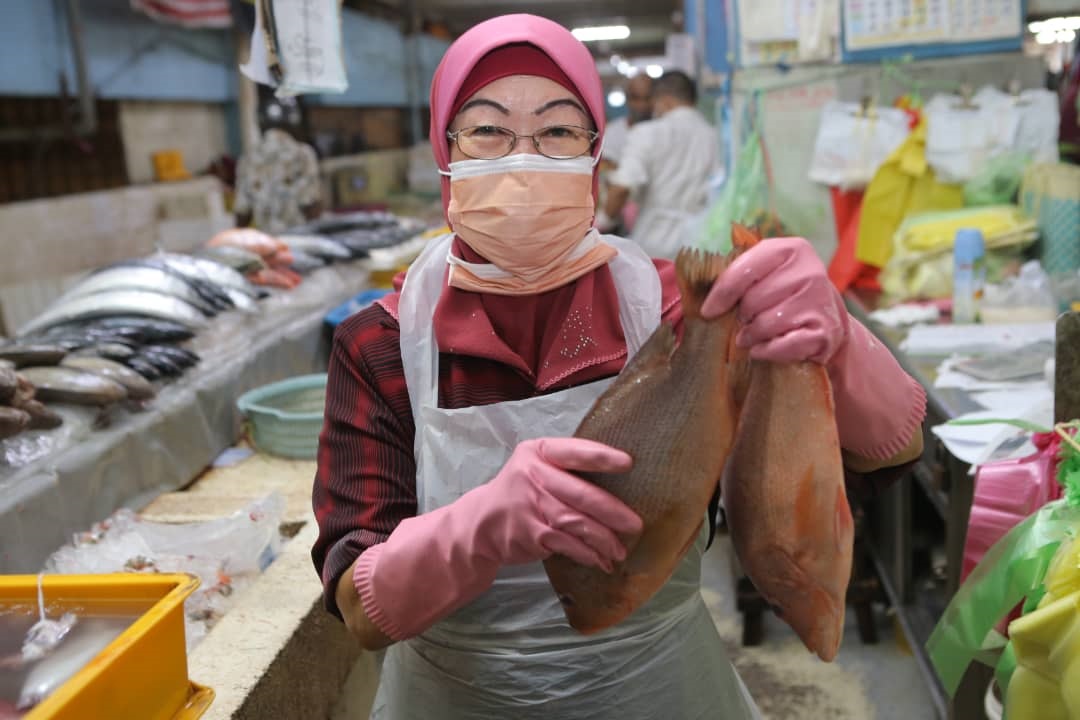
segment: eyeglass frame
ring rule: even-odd
[[[526,137],[532,139],[535,150],[542,156],[555,160],[569,160],[584,156],[591,152],[600,135],[597,131],[571,124],[556,124],[544,127],[532,134],[520,134],[508,128],[496,125],[486,124],[468,126],[455,131],[447,131],[447,138],[455,144],[461,152],[471,159],[480,160],[496,160],[510,155],[516,147],[519,140]],[[474,128],[492,127],[511,134],[513,138],[509,144],[505,153],[496,157],[480,158],[470,155],[461,148],[458,137],[463,132]],[[589,137],[589,146],[581,153],[574,156],[554,156],[548,155],[541,150],[537,135],[553,128],[571,128],[586,132]]]

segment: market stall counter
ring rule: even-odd
[[[850,313],[872,330],[927,392],[927,416],[924,426],[924,454],[907,475],[868,504],[871,519],[869,547],[883,587],[935,701],[938,717],[982,718],[983,697],[990,675],[983,666],[973,667],[951,703],[931,665],[924,645],[961,582],[968,523],[976,487],[972,466],[999,457],[1024,454],[1023,437],[1019,435],[985,447],[982,458],[959,452],[954,442],[951,450],[941,426],[957,418],[987,416],[1011,417],[1028,411],[1049,423],[1054,391],[1041,375],[1024,385],[1001,385],[1009,390],[993,392],[994,383],[943,383],[939,375],[952,351],[943,346],[940,350],[912,349],[913,330],[902,326],[892,326],[874,319],[875,296],[849,293],[845,297]],[[1016,339],[1025,348],[1046,344],[1047,357],[1053,357],[1054,323],[1028,325],[1018,336],[1029,336],[1034,343]],[[1015,356],[1018,348],[997,351],[980,353],[981,358]],[[980,326],[989,335],[995,334],[995,326]],[[964,334],[955,325],[951,331],[958,337]],[[1024,408],[1017,398],[1031,399]]]
[[[235,400],[246,390],[289,376],[324,370],[328,345],[324,317],[327,310],[366,288],[368,275],[365,262],[326,266],[311,273],[292,291],[272,293],[252,314],[235,311],[220,314],[191,341],[191,347],[201,358],[199,365],[171,384],[164,385],[144,410],[114,408],[105,415],[86,407],[54,405],[65,421],[55,430],[25,433],[0,442],[0,573],[37,573],[47,556],[77,533],[122,507],[140,508],[161,494],[187,485],[223,450],[235,442],[241,427]]]

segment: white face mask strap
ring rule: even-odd
[[[606,136],[601,134],[599,144],[596,150],[596,152],[592,160],[592,167],[596,167],[599,163],[602,157]]]

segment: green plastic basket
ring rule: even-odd
[[[250,426],[251,437],[257,449],[270,454],[295,459],[316,459],[318,439],[323,423],[327,376],[323,373],[295,377],[254,389],[242,395],[237,402],[238,409],[246,418]]]

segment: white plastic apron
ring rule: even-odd
[[[705,538],[704,531],[672,578],[647,605],[615,627],[586,638],[570,628],[541,563],[503,567],[490,590],[417,637],[388,648],[372,716],[379,720],[649,720],[744,719],[754,717],[699,592],[700,560]],[[450,236],[432,241],[410,270],[399,303],[402,359],[416,427],[417,493],[420,513],[449,503],[496,475],[519,441],[542,436],[569,436],[611,379],[527,400],[453,410],[438,408],[438,354],[432,324],[433,311],[443,287]],[[661,289],[653,264],[634,243],[608,236],[604,239],[620,250],[611,267],[619,297],[620,315],[630,354],[636,352],[660,321]]]

